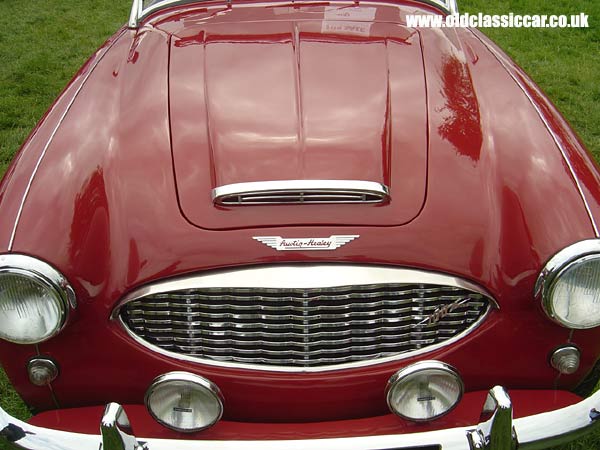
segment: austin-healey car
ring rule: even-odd
[[[295,450],[493,450],[536,449],[566,442],[594,429],[600,414],[600,393],[590,394],[600,375],[600,178],[591,157],[560,114],[530,78],[481,32],[468,28],[410,28],[406,16],[455,14],[454,0],[284,1],[227,0],[134,2],[128,23],[103,45],[78,72],[22,146],[0,186],[0,361],[16,390],[35,413],[26,423],[0,409],[0,435],[18,448],[34,450]]]

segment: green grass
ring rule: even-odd
[[[582,138],[596,159],[600,161],[600,3],[596,0],[471,0],[458,1],[462,11],[473,13],[504,14],[511,12],[518,14],[577,14],[582,11],[590,16],[590,28],[584,29],[486,29],[482,30],[506,51],[538,84],[548,95]]]
[[[127,20],[130,0],[32,0],[3,0],[0,21],[0,172],[3,173],[18,147],[53,100],[84,61],[100,44]],[[462,11],[491,13],[572,14],[583,12],[589,14],[591,28],[559,30],[493,29],[483,30],[503,48],[525,69],[550,97],[571,123],[596,158],[600,159],[600,4],[597,0],[458,0]],[[0,369],[0,403],[8,412],[22,418],[29,416],[27,410]],[[570,450],[600,448],[600,436],[576,442],[566,448]],[[6,448],[0,442],[0,449]]]
[[[37,0],[31,1],[3,0],[0,21],[0,104],[0,173],[4,172],[16,150],[54,99],[77,70],[105,39],[116,31],[127,20],[130,0],[111,1],[107,0]]]
[[[52,102],[83,63],[104,41],[127,21],[131,0],[3,0],[0,18],[0,175],[4,172],[20,145]],[[29,417],[29,411],[11,386],[4,372],[0,369],[0,405],[11,414],[23,419]],[[8,445],[1,438],[0,450],[9,449]]]

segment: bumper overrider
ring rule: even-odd
[[[147,439],[135,437],[124,409],[118,403],[111,403],[106,406],[101,422],[99,435],[83,434],[36,427],[14,418],[0,408],[0,435],[18,448],[37,450],[198,450],[202,449],[219,450],[255,449],[266,450],[462,450],[496,450],[541,449],[567,442],[596,429],[600,423],[600,391],[576,404],[552,411],[513,420],[513,409],[509,395],[503,387],[497,386],[489,391],[482,413],[482,422],[476,425],[427,432],[406,434],[322,439],[241,441]]]

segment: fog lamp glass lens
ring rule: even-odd
[[[45,340],[51,337],[59,331],[65,321],[65,305],[59,293],[51,285],[46,283],[34,275],[27,272],[12,271],[10,272],[0,273],[0,338],[19,344],[34,344]]]
[[[156,378],[146,394],[146,404],[150,413],[158,422],[171,429],[183,432],[193,432],[202,430],[213,425],[221,418],[223,410],[222,398],[219,390],[215,385],[205,378],[185,372],[172,372]]]
[[[463,391],[463,383],[456,371],[449,365],[436,361],[423,361],[401,370],[391,377],[387,389],[387,402],[390,410],[401,417],[413,421],[426,421],[438,418],[450,412],[460,401]]]
[[[600,325],[600,254],[582,258],[567,266],[557,277],[551,289],[550,296],[553,317],[567,327],[583,329],[595,327]]]

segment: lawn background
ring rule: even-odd
[[[0,26],[0,175],[4,172],[18,147],[71,77],[93,51],[128,19],[130,0],[3,0]],[[583,12],[590,16],[590,29],[487,29],[483,30],[526,70],[557,105],[583,139],[590,151],[600,161],[600,2],[596,0],[458,0],[461,12],[500,14],[511,12],[525,14],[576,14]],[[27,410],[0,369],[0,405],[10,413],[22,418],[29,416]],[[600,436],[576,442],[565,448],[586,450],[600,448]],[[0,442],[0,449],[9,448]]]

